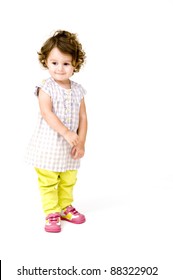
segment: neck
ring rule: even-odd
[[[59,85],[62,87],[66,89],[70,89],[71,88],[71,84],[70,80],[66,80],[68,81],[56,81],[58,84]]]

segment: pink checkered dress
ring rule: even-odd
[[[67,141],[59,134],[50,127],[39,113],[38,117],[38,121],[34,132],[27,149],[26,158],[26,162],[31,165],[38,168],[49,170],[53,171],[62,172],[69,170],[75,170],[79,168],[80,164],[80,160],[76,160],[72,159],[70,154],[71,148]],[[35,94],[37,97],[38,88],[40,88],[49,95],[52,101],[53,111],[62,122],[67,127],[72,131],[76,132],[78,128],[79,122],[79,117],[80,103],[86,92],[84,88],[79,84],[71,80],[71,90],[66,90],[59,86],[52,78],[49,78],[40,85],[36,87]]]

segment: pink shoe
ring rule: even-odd
[[[46,218],[45,231],[48,232],[52,232],[56,233],[61,231],[60,218],[60,213],[52,213],[54,214],[49,214]]]
[[[71,206],[66,207],[65,209],[61,211],[61,219],[76,224],[80,224],[85,222],[86,220],[84,215],[79,213],[74,207],[70,205]]]

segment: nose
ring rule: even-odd
[[[63,67],[63,65],[59,63],[57,67],[58,70],[61,71],[62,71]]]

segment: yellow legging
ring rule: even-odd
[[[36,168],[35,169],[38,175],[38,183],[40,191],[43,209],[44,213],[47,215],[51,213],[59,212],[64,208],[73,203],[73,188],[76,182],[77,178],[77,170],[71,170],[64,172],[57,172]]]

